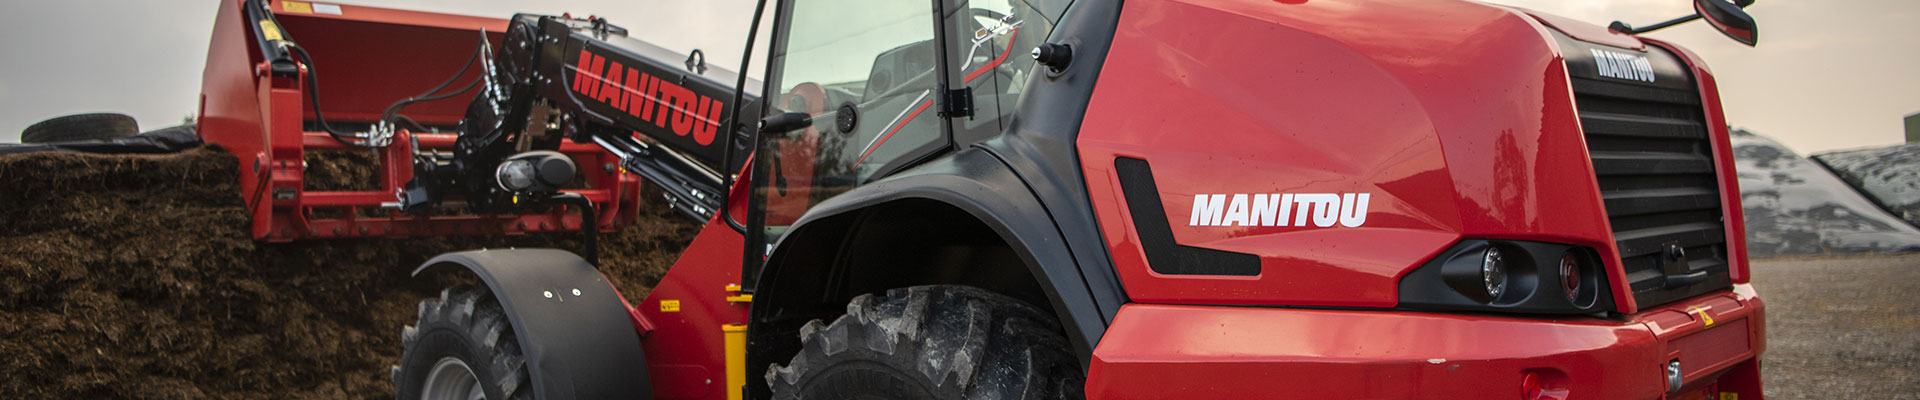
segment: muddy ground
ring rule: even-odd
[[[1767,349],[1762,366],[1769,400],[1824,399],[1895,399],[1920,400],[1920,255],[1882,255],[1835,258],[1801,258],[1760,260],[1753,263],[1755,287],[1767,304]]]
[[[388,367],[398,359],[400,329],[413,320],[416,301],[436,293],[443,282],[409,279],[408,271],[436,253],[485,247],[576,247],[569,235],[506,238],[372,239],[310,241],[292,244],[258,244],[246,233],[248,219],[237,191],[233,158],[214,150],[202,149],[174,155],[131,156],[43,153],[0,157],[0,372],[0,398],[214,398],[390,398]],[[639,298],[660,277],[699,226],[658,206],[655,211],[630,228],[602,237],[602,267],[629,298]]]

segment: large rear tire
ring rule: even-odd
[[[112,113],[90,113],[62,116],[49,119],[31,125],[24,129],[20,138],[21,142],[34,144],[122,138],[133,136],[139,132],[136,121],[128,115]]]
[[[1013,298],[980,289],[961,286],[918,286],[887,291],[886,296],[864,295],[854,298],[847,307],[847,313],[828,325],[814,319],[801,329],[802,350],[786,366],[772,365],[765,377],[776,399],[1081,399],[1084,376],[1051,314]]]
[[[402,335],[404,350],[400,363],[393,371],[398,400],[529,399],[533,397],[525,359],[508,318],[492,294],[483,288],[460,286],[443,290],[439,298],[423,300],[419,305],[417,324],[404,328]]]

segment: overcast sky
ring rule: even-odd
[[[1704,24],[1693,23],[1650,35],[1684,45],[1701,54],[1716,71],[1731,123],[1772,136],[1803,153],[1898,143],[1903,138],[1902,116],[1920,111],[1920,0],[1761,0],[1750,10],[1760,22],[1761,45],[1750,49],[1722,37]],[[195,112],[201,73],[217,0],[0,0],[0,119],[0,142],[14,142],[23,127],[48,117],[83,112],[120,112],[136,116],[144,130],[171,125]],[[737,64],[751,0],[574,0],[550,2],[519,0],[357,0],[342,2],[502,17],[518,12],[598,14],[635,31],[633,35],[676,50],[705,49],[714,65]],[[1617,19],[1644,25],[1691,12],[1689,0],[1494,0],[1601,24]]]

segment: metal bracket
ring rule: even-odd
[[[970,117],[974,116],[975,108],[973,100],[973,91],[971,87],[964,87],[960,89],[953,89],[945,90],[942,99],[942,108],[939,114],[941,117],[948,118]]]
[[[706,59],[702,50],[698,49],[694,49],[689,54],[684,63],[688,71],[698,74],[704,74],[707,70]]]

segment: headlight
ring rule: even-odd
[[[508,192],[519,194],[532,194],[556,192],[575,177],[577,168],[571,159],[564,154],[552,151],[531,151],[513,155],[497,166],[495,174],[497,186]]]
[[[1489,300],[1499,299],[1507,290],[1507,267],[1504,255],[1497,247],[1488,247],[1482,258],[1481,275],[1485,296]]]
[[[1599,258],[1592,249],[1563,244],[1501,240],[1464,240],[1401,278],[1399,289],[1400,308],[1419,310],[1448,310],[1548,314],[1589,314],[1608,311],[1613,308]]]
[[[496,171],[496,179],[500,187],[511,192],[524,192],[532,190],[535,183],[533,163],[529,160],[511,160],[501,163]]]

